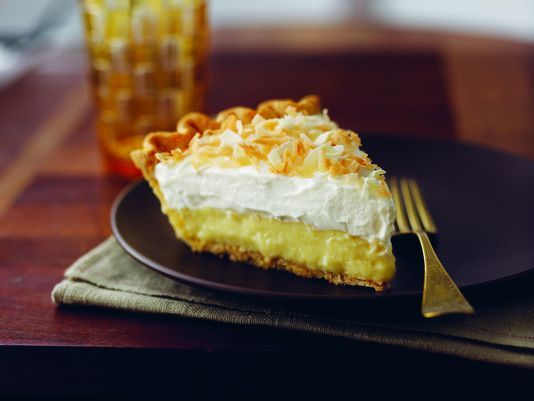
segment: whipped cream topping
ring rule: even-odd
[[[360,236],[370,240],[382,240],[388,243],[393,231],[393,224],[395,212],[391,196],[384,195],[382,177],[363,177],[357,174],[347,174],[340,176],[333,176],[325,172],[308,177],[292,176],[272,173],[267,166],[260,167],[251,165],[234,168],[214,166],[194,167],[190,155],[178,160],[168,159],[162,161],[155,166],[155,175],[168,206],[174,209],[188,208],[192,209],[209,208],[225,209],[241,213],[252,212],[287,221],[296,221],[308,224],[320,230],[340,230],[354,236]]]

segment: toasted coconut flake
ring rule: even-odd
[[[370,179],[374,182],[384,183],[383,171],[373,164],[365,152],[360,149],[361,143],[360,137],[353,131],[341,129],[330,119],[326,110],[321,111],[318,96],[308,96],[297,102],[287,99],[267,101],[260,104],[256,110],[243,107],[237,107],[221,111],[214,120],[202,113],[189,113],[180,120],[175,133],[156,133],[148,136],[145,140],[145,148],[157,161],[180,160],[190,156],[193,167],[201,169],[211,166],[234,168],[254,165],[257,169],[266,168],[276,174],[293,175],[308,177],[325,173],[335,177],[352,177],[351,182],[357,177]],[[388,191],[386,185],[378,187],[384,195]]]

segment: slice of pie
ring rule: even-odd
[[[142,149],[132,152],[132,159],[141,170],[161,202],[162,210],[168,217],[178,238],[184,241],[195,251],[227,255],[234,261],[245,261],[266,269],[282,269],[303,277],[323,278],[335,284],[369,286],[380,292],[387,288],[395,273],[395,260],[392,253],[391,238],[395,213],[393,201],[382,171],[360,148],[360,138],[355,132],[339,128],[321,108],[318,96],[307,96],[299,101],[285,100],[272,100],[261,103],[256,109],[237,107],[220,112],[214,119],[200,113],[189,113],[180,119],[176,132],[156,132],[146,136]]]

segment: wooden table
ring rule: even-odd
[[[530,372],[386,346],[372,345],[278,330],[215,324],[203,321],[125,313],[94,308],[56,307],[50,302],[50,292],[71,262],[111,234],[108,219],[110,204],[125,181],[106,175],[101,166],[92,124],[92,111],[85,84],[83,52],[71,51],[40,64],[33,72],[0,94],[0,396],[11,394],[26,396],[110,395],[139,398],[174,394],[239,398],[270,398],[286,385],[290,394],[325,396],[345,390],[392,394],[404,385],[420,391],[433,391],[435,373],[446,374],[448,384],[437,396],[447,398],[460,389],[466,394],[505,394],[512,400],[515,391],[527,382]],[[454,138],[484,144],[527,157],[534,157],[534,68],[531,45],[499,40],[361,26],[324,32],[313,29],[216,33],[211,65],[211,87],[208,104],[210,113],[236,104],[253,105],[269,97],[296,97],[318,92],[334,119],[360,132]]]

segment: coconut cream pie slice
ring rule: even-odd
[[[367,154],[360,149],[360,138],[355,132],[339,128],[320,107],[318,96],[308,96],[297,102],[290,100],[273,100],[262,103],[255,109],[237,107],[223,111],[213,119],[201,113],[189,113],[179,121],[176,132],[156,132],[145,137],[143,149],[132,152],[132,158],[152,187],[178,238],[186,242],[195,251],[227,255],[233,260],[249,262],[261,268],[286,270],[303,277],[323,278],[335,284],[369,286],[380,292],[387,288],[395,273],[395,261],[392,253],[391,238],[395,213],[392,198],[384,177],[384,171],[371,162]]]

